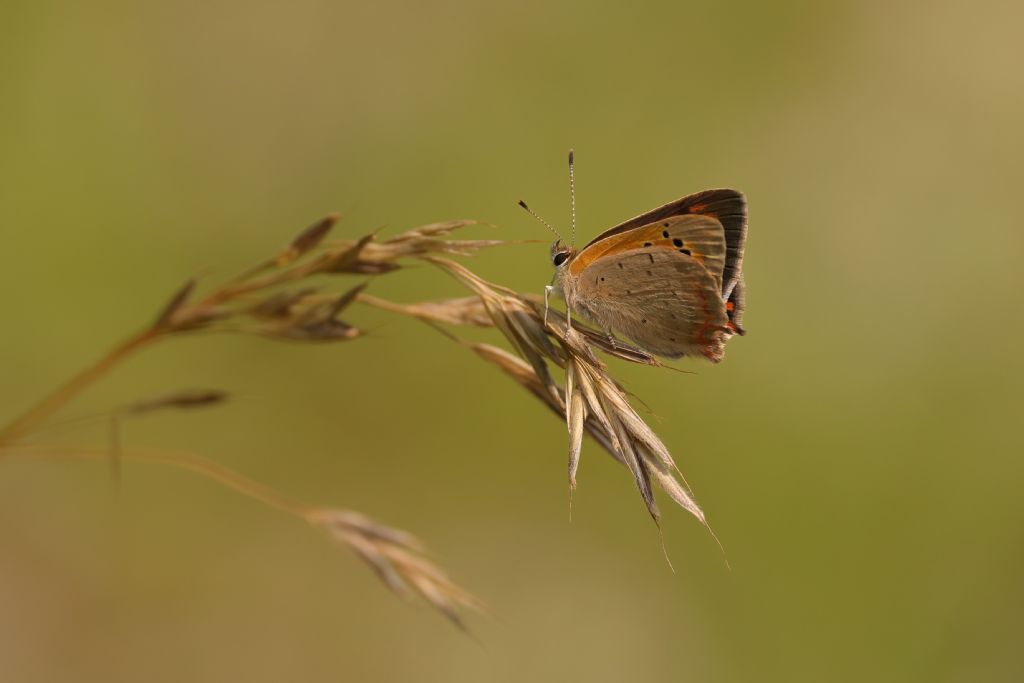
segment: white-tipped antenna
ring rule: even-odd
[[[571,246],[575,247],[575,227],[576,223],[575,208],[574,177],[574,150],[570,148],[568,157],[570,186],[571,212]]]
[[[532,216],[548,228],[556,237],[560,241],[562,240],[561,236],[556,229],[551,226],[551,225],[532,210],[528,206],[522,199],[517,203]]]

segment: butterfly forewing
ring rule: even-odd
[[[741,272],[747,225],[746,201],[743,194],[735,190],[722,188],[702,191],[674,201],[629,220],[602,233],[585,247],[585,251],[605,239],[676,216],[694,214],[713,217],[722,223],[726,248],[725,262],[719,291],[723,293],[732,291]]]
[[[601,257],[633,249],[651,247],[676,251],[686,256],[691,256],[707,270],[715,280],[717,288],[721,291],[722,279],[726,258],[726,249],[723,226],[717,219],[701,215],[686,214],[667,218],[593,243],[580,252],[570,265],[570,272],[576,276]]]
[[[605,254],[591,263],[577,283],[574,294],[576,308],[606,327],[632,340],[641,347],[655,354],[671,358],[699,354],[716,362],[721,359],[725,340],[728,335],[728,320],[717,279],[695,258],[673,249],[652,246]]]

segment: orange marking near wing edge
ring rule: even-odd
[[[656,247],[678,252],[683,245],[689,253],[685,255],[704,265],[706,255],[695,250],[693,243],[680,237],[668,238],[664,237],[668,221],[675,222],[682,220],[706,219],[721,225],[716,216],[709,214],[686,214],[655,222],[593,241],[574,256],[568,265],[569,273],[577,278],[584,270],[600,258],[644,247]],[[680,240],[680,244],[675,244],[676,240]]]
[[[699,285],[695,287],[698,298],[702,304],[702,309],[705,315],[704,321],[694,337],[694,341],[701,346],[701,350],[702,354],[711,361],[716,363],[722,360],[723,355],[721,348],[715,348],[717,345],[710,332],[718,329],[712,323],[713,315],[710,309],[708,299]]]
[[[572,275],[578,275],[595,261],[602,257],[620,252],[624,252],[640,247],[646,240],[654,244],[665,241],[660,239],[660,232],[657,238],[646,233],[655,231],[651,226],[646,226],[649,230],[642,232],[635,230],[613,236],[591,245],[578,253],[569,265],[569,270]]]

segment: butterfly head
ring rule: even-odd
[[[557,268],[561,268],[570,262],[576,251],[573,247],[563,245],[560,240],[556,240],[551,247],[551,257],[553,265]]]

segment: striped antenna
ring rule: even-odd
[[[571,246],[575,247],[575,227],[576,223],[575,208],[574,177],[574,153],[573,149],[570,149],[568,158],[569,168],[570,189],[571,209]]]
[[[562,238],[559,233],[551,225],[532,210],[528,206],[522,199],[517,203],[532,216],[548,228],[556,237],[560,242]]]

